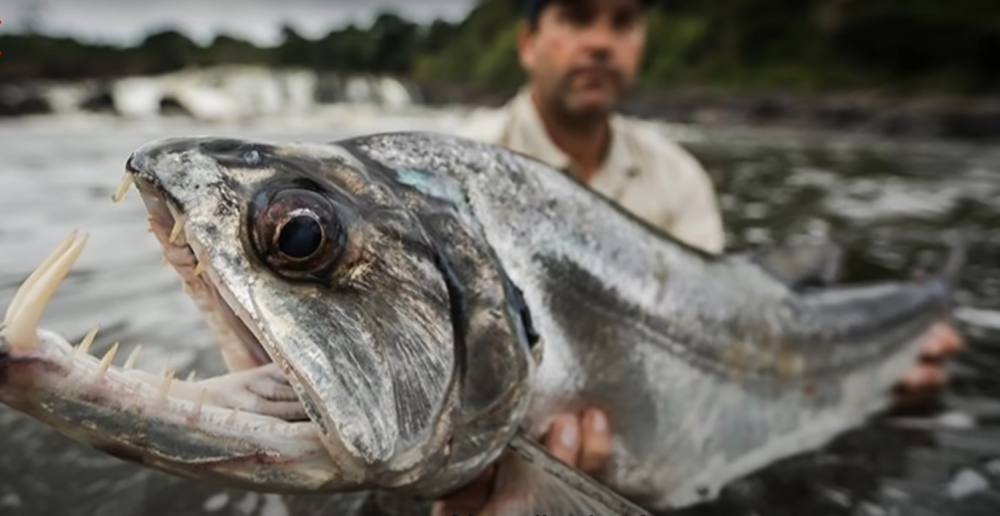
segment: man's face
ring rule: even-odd
[[[530,74],[540,100],[572,116],[582,117],[603,116],[616,108],[621,97],[632,84],[641,63],[645,40],[645,20],[643,8],[639,0],[557,0],[548,4],[541,13],[535,28],[523,28],[519,40],[520,62]]]

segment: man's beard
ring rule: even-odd
[[[553,96],[550,100],[550,106],[555,109],[554,115],[568,123],[582,128],[604,123],[609,115],[619,108],[621,98],[627,86],[627,81],[619,70],[601,63],[584,63],[573,68],[559,80],[554,89]],[[587,72],[596,67],[611,78],[612,88],[607,97],[606,102],[602,105],[583,108],[575,105],[573,97],[573,83],[579,75]]]

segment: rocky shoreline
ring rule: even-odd
[[[676,92],[644,92],[634,94],[622,108],[625,112],[639,117],[707,127],[735,126],[843,132],[881,137],[956,140],[980,143],[1000,142],[1000,96],[974,99],[904,99],[862,94],[838,94],[748,93],[680,91]],[[421,96],[428,105],[451,105],[498,106],[513,93],[482,92],[467,88],[422,85]]]

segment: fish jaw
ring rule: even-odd
[[[333,460],[322,443],[318,426],[308,421],[292,421],[234,406],[221,406],[215,401],[232,397],[224,390],[235,385],[224,377],[199,382],[174,380],[172,370],[159,376],[130,368],[135,354],[121,367],[114,365],[119,347],[116,343],[100,360],[87,352],[97,332],[92,330],[77,348],[59,334],[37,327],[43,310],[83,249],[87,236],[77,239],[75,234],[66,239],[22,285],[9,307],[0,330],[0,402],[45,423],[64,435],[116,457],[188,478],[210,480],[242,489],[290,492],[338,491],[364,488],[362,479],[349,477]]]
[[[190,286],[194,274],[217,295],[219,309],[232,313],[227,326],[243,325],[244,348],[258,348],[265,353],[249,355],[275,363],[293,387],[310,420],[319,427],[324,444],[342,468],[376,486],[392,489],[405,487],[438,471],[449,457],[451,436],[458,400],[450,321],[434,319],[433,315],[447,310],[447,294],[442,281],[427,288],[440,306],[409,304],[410,311],[384,311],[383,294],[393,293],[400,306],[407,277],[425,278],[437,274],[431,267],[412,265],[392,281],[372,286],[370,269],[387,260],[383,257],[355,256],[357,264],[336,278],[311,276],[290,281],[263,264],[253,232],[259,209],[267,210],[272,194],[301,189],[284,181],[294,174],[276,174],[268,160],[285,158],[306,161],[306,166],[356,165],[332,146],[302,144],[279,147],[263,143],[216,138],[178,138],[153,141],[134,151],[127,163],[127,180],[136,186],[149,213],[153,231],[169,260]],[[352,249],[359,247],[351,240],[365,231],[348,225],[348,240],[340,243]],[[341,204],[338,223],[350,225],[352,206]],[[198,265],[179,267],[181,253]],[[326,295],[347,299],[340,304],[325,302]],[[381,312],[374,325],[361,321]],[[224,351],[239,348],[221,343]]]

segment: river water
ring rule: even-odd
[[[846,279],[898,278],[940,244],[942,229],[963,227],[972,246],[958,294],[958,325],[968,342],[968,350],[949,365],[953,381],[936,402],[854,430],[823,449],[784,461],[729,487],[718,502],[682,511],[697,515],[752,516],[995,516],[1000,514],[1000,202],[1000,149],[939,142],[897,143],[832,135],[753,131],[705,132],[690,128],[664,128],[703,161],[716,182],[732,247],[756,246],[798,234],[827,235],[847,244]],[[88,248],[46,312],[42,326],[78,338],[97,323],[103,328],[91,352],[100,355],[117,340],[126,348],[143,343],[137,367],[156,372],[170,362],[182,377],[194,367],[202,377],[220,372],[223,366],[209,335],[173,271],[160,265],[160,249],[146,229],[145,214],[134,191],[120,206],[109,202],[128,153],[143,142],[160,136],[217,133],[238,136],[322,141],[380,130],[453,127],[453,112],[390,118],[341,111],[335,116],[260,121],[233,126],[205,126],[180,118],[137,123],[93,116],[0,122],[0,297],[4,307],[26,275],[74,227],[92,233]],[[86,448],[5,407],[0,407],[0,516],[113,516],[371,514],[414,514],[415,505],[379,506],[393,502],[357,494],[331,503],[329,497],[300,497],[293,500],[190,482],[136,466]]]

